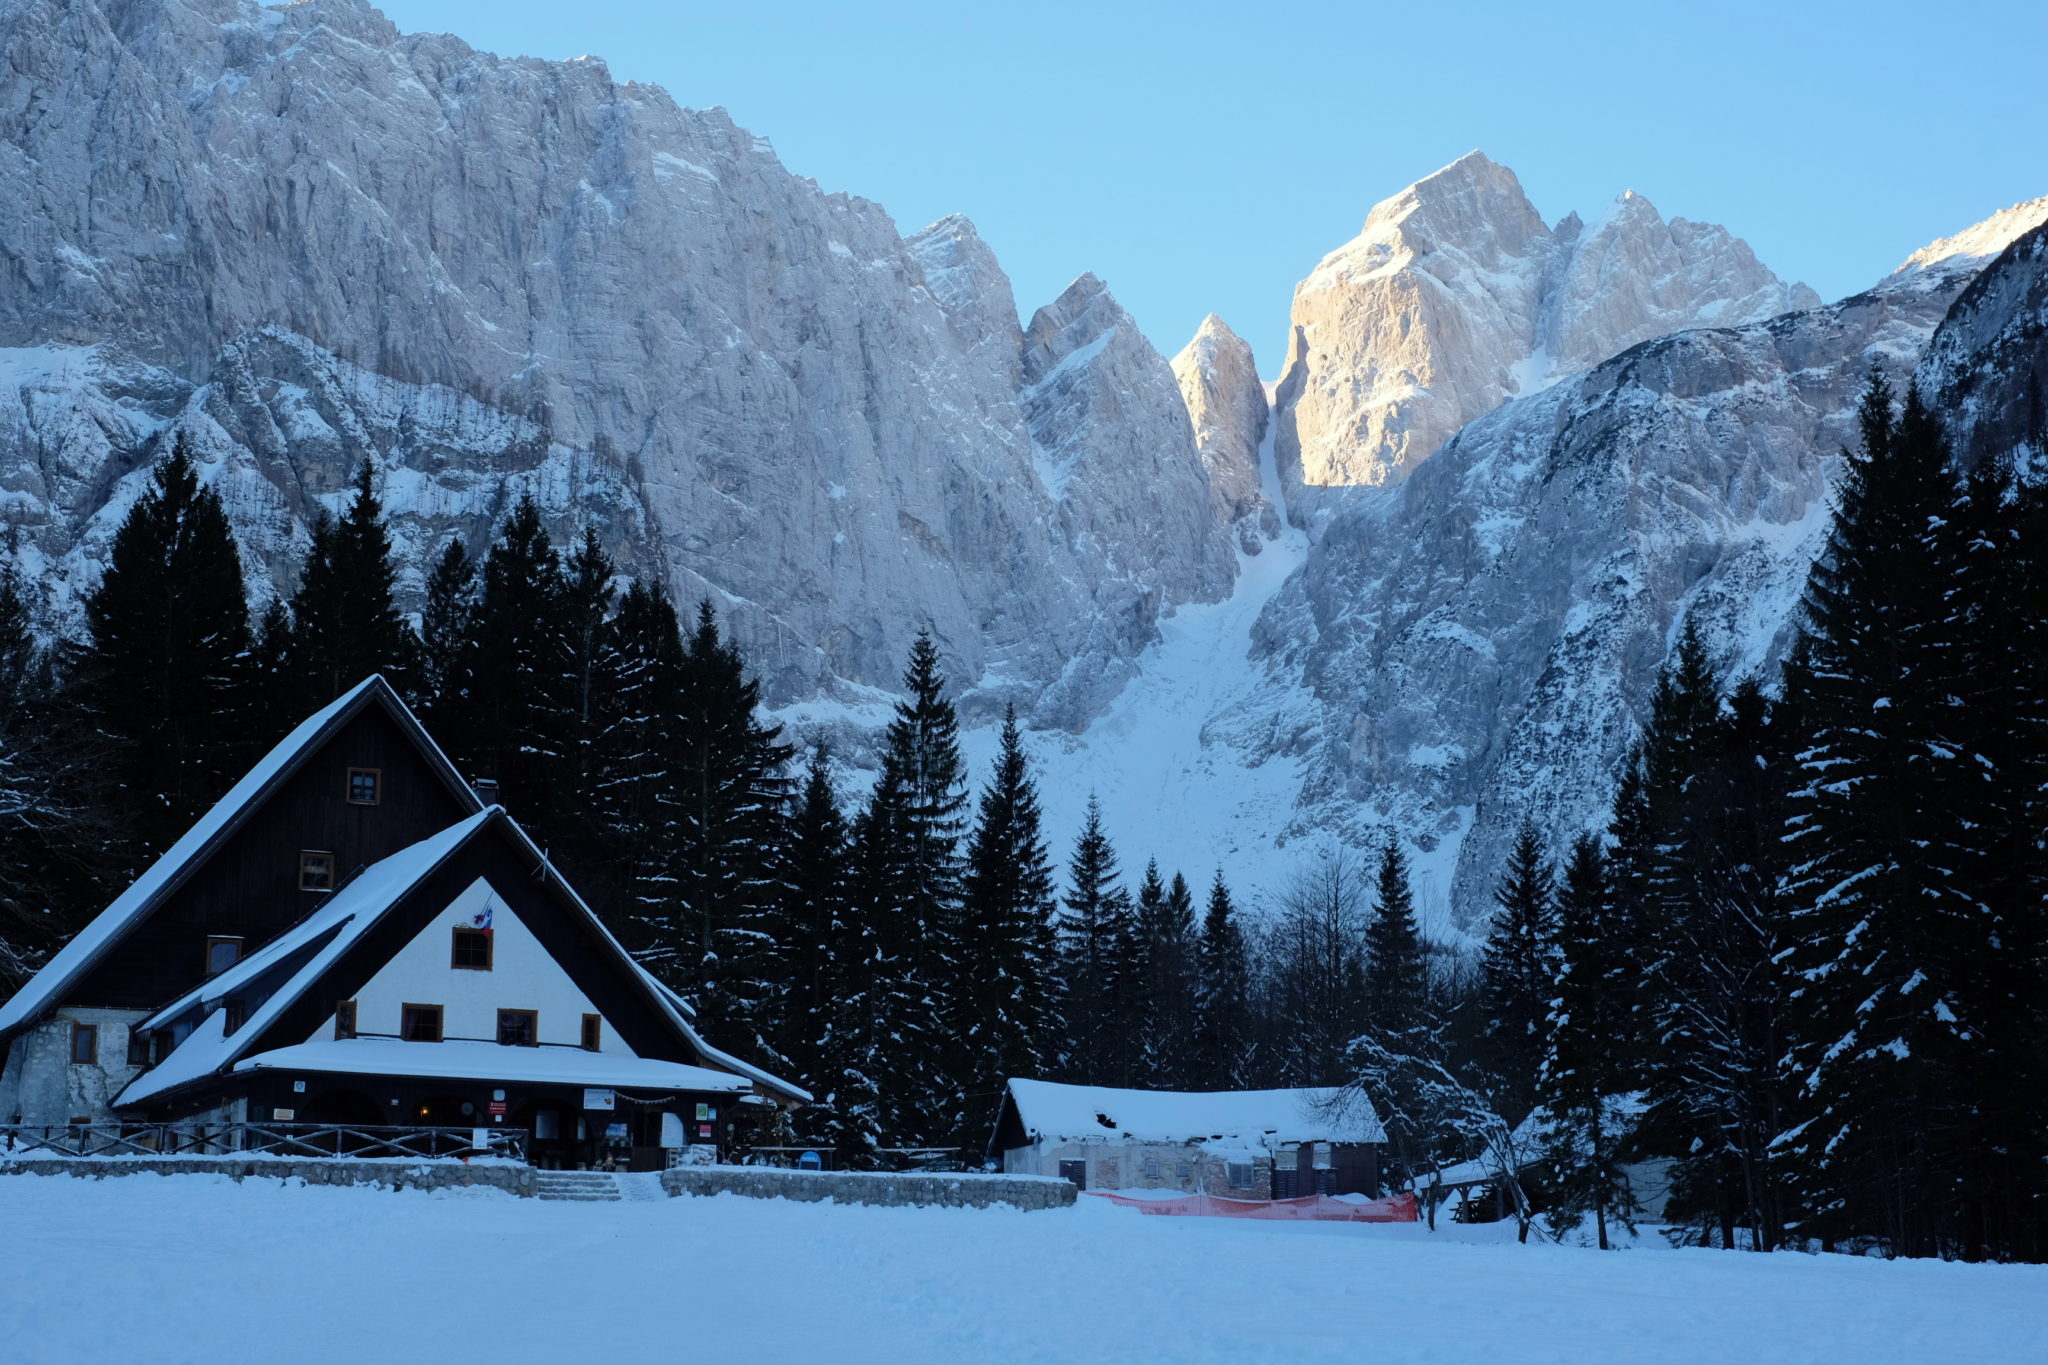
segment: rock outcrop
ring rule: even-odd
[[[1783,284],[1725,229],[1678,219],[1667,222],[1639,195],[1627,192],[1591,225],[1571,214],[1551,229],[1529,202],[1513,172],[1475,151],[1373,208],[1359,237],[1332,253],[1295,290],[1290,351],[1276,397],[1277,455],[1295,520],[1307,523],[1333,503],[1321,490],[1399,482],[1461,427],[1512,397],[1527,395],[1648,338],[1703,324],[1737,325],[1820,302],[1810,289]]]
[[[1170,363],[1194,428],[1195,443],[1208,472],[1216,516],[1232,529],[1239,549],[1256,555],[1280,530],[1278,513],[1268,500],[1262,482],[1260,452],[1270,421],[1269,403],[1249,345],[1212,313]]]
[[[1176,603],[1225,592],[1235,565],[1166,362],[1127,324],[1093,363],[1068,365],[1056,401],[1025,351],[1007,279],[965,219],[949,219],[906,240],[880,206],[801,180],[720,110],[685,110],[657,87],[613,82],[601,60],[497,59],[445,35],[403,35],[361,0],[315,0],[271,9],[241,0],[0,0],[0,192],[5,204],[0,346],[17,348],[0,384],[0,491],[17,538],[71,597],[95,575],[93,548],[160,442],[183,430],[200,446],[209,479],[230,484],[251,559],[283,590],[308,521],[365,455],[378,461],[402,544],[430,551],[450,534],[485,535],[511,495],[535,486],[558,530],[596,515],[628,571],[662,576],[681,598],[715,597],[777,700],[896,682],[913,633],[928,625],[974,710],[1014,699],[1043,724],[1079,725]],[[1094,285],[1085,326],[1121,311]],[[1057,490],[1038,473],[1063,459],[1074,466]]]

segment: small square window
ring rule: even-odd
[[[1239,1163],[1234,1162],[1226,1164],[1226,1179],[1229,1186],[1234,1189],[1249,1189],[1253,1182],[1253,1166],[1249,1163]]]
[[[1145,1175],[1149,1178],[1158,1178],[1160,1171],[1160,1163],[1155,1159],[1148,1159],[1145,1164]]]
[[[583,1014],[581,1025],[581,1045],[584,1050],[595,1052],[601,1050],[601,1037],[602,1023],[601,1016],[594,1014]]]
[[[299,856],[299,886],[303,891],[332,892],[335,884],[335,854],[327,851],[302,850]]]
[[[210,978],[227,970],[239,961],[242,954],[243,939],[239,937],[223,936],[209,936],[206,941],[205,960],[205,975]]]
[[[458,925],[453,929],[451,953],[451,966],[460,969],[489,971],[492,966],[493,935],[487,930]]]
[[[71,1049],[71,1061],[78,1064],[96,1064],[98,1057],[97,1026],[88,1024],[74,1023],[72,1032]]]
[[[497,1013],[497,1040],[500,1045],[529,1047],[537,1045],[537,1010],[501,1009]]]
[[[347,775],[347,803],[373,806],[379,804],[381,799],[381,770],[370,768],[349,768]]]
[[[404,1004],[402,1008],[401,1032],[402,1040],[416,1042],[442,1042],[443,1009],[438,1005]]]
[[[353,999],[336,1002],[334,1037],[338,1039],[350,1039],[356,1037],[356,1003]]]

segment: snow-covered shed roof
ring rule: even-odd
[[[237,1072],[271,1069],[301,1072],[433,1078],[487,1078],[511,1082],[743,1093],[752,1089],[750,1079],[730,1072],[670,1061],[587,1051],[577,1047],[510,1047],[487,1041],[453,1040],[430,1044],[383,1038],[317,1040],[244,1057],[232,1068]]]
[[[295,727],[136,880],[58,952],[19,991],[0,1006],[0,1039],[19,1029],[55,1003],[85,973],[242,822],[266,794],[291,775],[322,741],[369,703],[381,701],[417,743],[424,756],[472,811],[482,806],[467,783],[380,674],[371,676]]]
[[[1371,1105],[1355,1091],[1302,1089],[1202,1092],[1154,1091],[1073,1085],[1029,1079],[1013,1079],[1008,1082],[1009,1103],[1029,1140],[1054,1142],[1131,1141],[1170,1143],[1223,1141],[1263,1148],[1303,1142],[1372,1143],[1385,1141],[1385,1132]]]

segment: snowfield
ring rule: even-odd
[[[0,1282],[0,1357],[13,1365],[115,1361],[210,1362],[249,1352],[305,1364],[382,1358],[490,1362],[713,1359],[860,1362],[1565,1362],[1994,1362],[2039,1360],[2048,1269],[1656,1250],[1611,1253],[1513,1245],[1511,1229],[1458,1229],[1468,1240],[1415,1228],[1148,1217],[1092,1199],[1060,1211],[883,1209],[720,1198],[589,1204],[525,1201],[493,1191],[389,1192],[192,1176],[86,1179],[0,1175],[0,1220],[9,1260]]]

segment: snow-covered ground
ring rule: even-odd
[[[84,1179],[1,1175],[0,1358],[12,1365],[212,1362],[249,1351],[306,1365],[379,1359],[520,1362],[711,1359],[752,1361],[917,1362],[1559,1362],[2002,1362],[2040,1359],[2039,1305],[2048,1301],[2048,1269],[1660,1250],[1608,1253],[1514,1244],[1505,1229],[1463,1229],[1466,1240],[1399,1227],[1149,1217],[1093,1199],[1062,1211],[873,1209],[722,1197],[600,1204],[544,1203],[486,1191],[399,1193],[196,1176]]]

